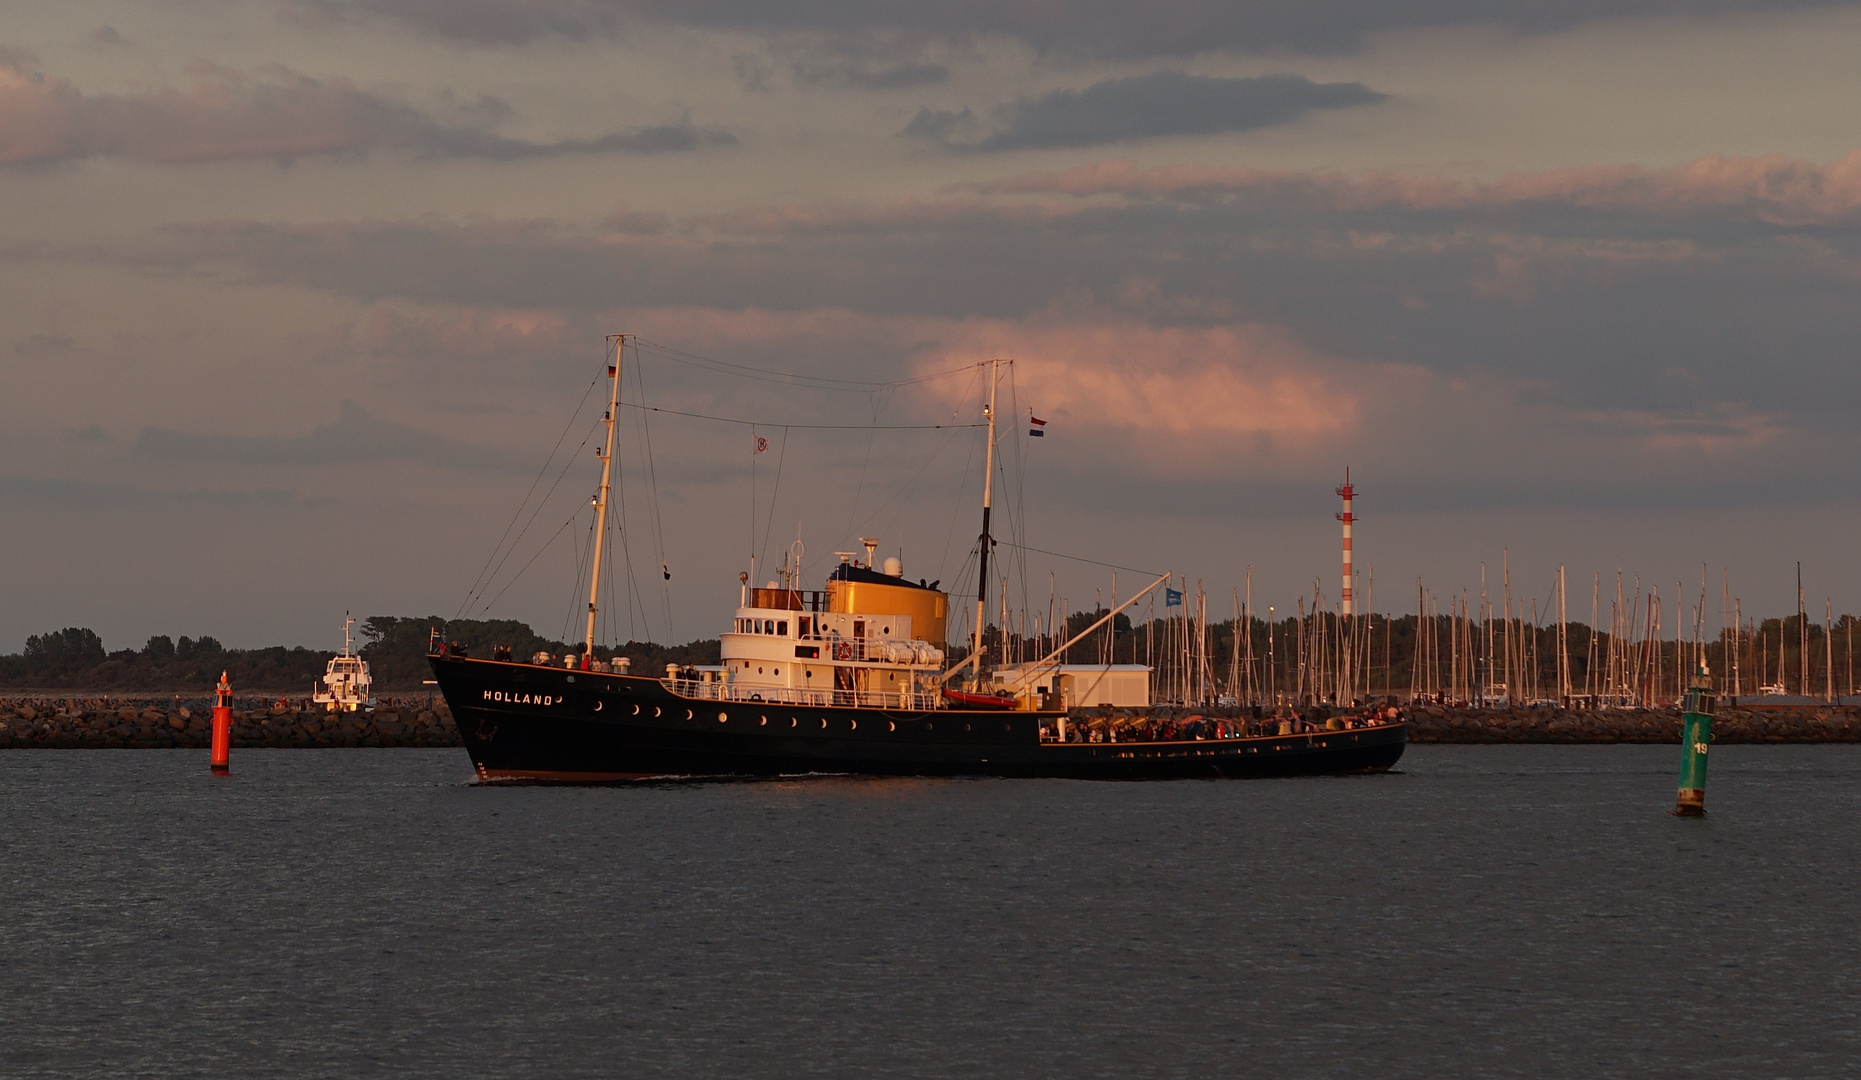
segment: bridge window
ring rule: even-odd
[[[788,629],[788,623],[784,620],[777,623],[777,631],[778,636],[786,636]]]

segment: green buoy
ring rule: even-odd
[[[1679,775],[1677,806],[1673,812],[1676,816],[1689,817],[1704,816],[1705,788],[1714,699],[1709,683],[1709,671],[1702,658],[1692,686],[1687,689],[1684,701],[1681,737],[1682,753]]]

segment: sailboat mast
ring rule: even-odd
[[[982,652],[988,587],[988,565],[991,542],[992,481],[996,434],[996,412],[999,360],[990,360],[989,403],[985,413],[987,421],[987,443],[985,453],[985,475],[983,491],[982,528],[979,543],[978,590],[974,631],[975,685],[979,690],[984,681]]]
[[[606,428],[605,448],[601,455],[603,466],[600,486],[596,500],[597,510],[584,650],[580,667],[586,670],[591,666],[596,632],[597,606],[610,487],[620,371],[627,334],[616,335],[615,361],[608,369],[610,384],[610,403],[603,420]]]

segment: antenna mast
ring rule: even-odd
[[[979,691],[984,681],[983,633],[988,585],[988,566],[991,543],[990,526],[991,519],[993,460],[996,438],[996,402],[1000,359],[990,360],[989,403],[985,413],[988,431],[985,458],[985,477],[983,493],[982,524],[979,546],[978,588],[973,653],[976,658],[975,675],[975,688]]]
[[[595,501],[597,510],[584,650],[580,667],[587,671],[591,666],[596,630],[597,606],[610,487],[620,371],[627,334],[616,335],[615,362],[607,368],[610,381],[610,403],[603,420],[606,428],[605,448],[600,454],[603,465],[600,487]]]
[[[1335,516],[1342,524],[1342,580],[1340,613],[1347,618],[1353,614],[1352,531],[1352,524],[1356,519],[1353,513],[1354,488],[1350,479],[1350,471],[1347,465],[1345,484],[1335,489],[1335,493],[1342,498],[1342,511]]]

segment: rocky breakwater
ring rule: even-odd
[[[1679,743],[1680,713],[1675,709],[1636,709],[1570,710],[1552,707],[1480,708],[1448,706],[1417,706],[1406,709],[1412,743]],[[1715,744],[1861,743],[1861,709],[1825,707],[1800,709],[1721,709],[1715,713],[1711,728]]]
[[[210,702],[178,703],[172,699],[60,698],[0,698],[0,748],[208,748],[210,744]],[[462,744],[445,703],[421,698],[387,699],[373,712],[333,713],[305,708],[301,704],[242,702],[233,714],[232,743],[235,748],[424,747],[454,747]]]

